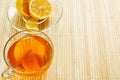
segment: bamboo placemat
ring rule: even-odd
[[[54,44],[55,49],[53,62],[51,66],[44,77],[44,80],[120,80],[120,0],[63,0],[63,13],[62,18],[57,25],[53,27],[50,31],[46,31],[45,33],[51,38]],[[7,40],[10,36],[16,32],[10,25],[6,17],[7,10],[8,6],[12,1],[12,0],[7,1],[5,0],[0,0],[1,5],[0,6],[1,10],[0,15],[0,46],[1,44],[0,51],[0,74],[6,68],[7,68],[5,64],[2,56],[3,52],[3,48]],[[30,80],[34,80],[32,79],[27,79]],[[18,80],[21,78],[17,79]]]

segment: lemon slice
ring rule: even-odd
[[[29,30],[29,29],[33,30],[31,29],[35,30],[39,30],[38,27],[37,21],[38,22],[37,20],[31,21],[33,20],[28,20],[26,23],[26,29]]]
[[[30,16],[29,13],[29,4],[30,0],[16,0],[16,7],[19,13],[23,14],[22,15],[27,17]]]
[[[41,20],[47,18],[50,14],[52,8],[50,3],[48,2],[50,1],[44,0],[31,0],[29,6],[29,11],[32,17],[36,19]]]
[[[45,54],[45,48],[44,45],[42,44],[42,42],[40,42],[36,39],[36,37],[25,37],[19,40],[16,44],[14,49],[14,56],[16,61],[18,62],[22,59],[26,53],[29,52],[31,50],[34,51],[34,53],[40,56]],[[37,37],[39,39],[39,37]],[[41,39],[41,38],[40,39]]]

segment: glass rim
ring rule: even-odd
[[[54,48],[53,43],[49,37],[48,37],[45,33],[41,32],[36,31],[38,32],[33,32],[34,34],[32,35],[36,34],[40,34],[39,33],[45,36],[49,41],[46,42],[49,42],[50,45],[52,50],[52,55],[49,57],[51,57],[49,61],[42,67],[38,70],[37,71],[29,72],[23,72],[16,69],[11,65],[8,59],[6,59],[6,54],[9,54],[7,53],[6,53],[6,49],[7,45],[11,40],[12,39],[17,35],[21,33],[28,34],[32,34],[32,33],[25,30],[22,31],[20,31],[14,34],[9,38],[5,44],[3,52],[3,57],[5,61],[5,62],[9,69],[12,69],[13,72],[21,75],[30,75],[39,73],[40,74],[44,73],[46,70],[47,72],[47,70],[50,66],[52,62],[54,54]],[[46,39],[45,38],[45,40],[46,40]]]

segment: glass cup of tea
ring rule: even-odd
[[[63,0],[35,0],[38,1],[43,1],[44,5],[45,4],[47,5],[38,6],[39,7],[35,9],[38,9],[38,11],[44,12],[44,9],[49,9],[48,8],[48,3],[44,3],[44,1],[48,1],[51,7],[50,11],[49,16],[45,17],[41,19],[36,19],[37,18],[32,17],[31,15],[33,15],[32,13],[35,13],[33,12],[32,11],[32,9],[28,9],[30,11],[25,11],[28,12],[29,15],[31,11],[31,13],[32,14],[28,16],[23,15],[18,11],[22,11],[21,10],[20,8],[19,10],[20,6],[19,7],[20,3],[19,4],[17,9],[17,3],[15,2],[19,0],[11,0],[14,2],[11,3],[7,13],[8,20],[12,26],[14,28],[19,31],[25,30],[28,29],[34,29],[44,32],[42,31],[46,31],[48,30],[57,24],[61,18],[63,12],[62,1]],[[24,1],[30,1],[28,0],[23,0]],[[43,14],[39,12],[38,14],[41,14]],[[29,4],[29,7],[28,8],[31,6]],[[33,1],[33,0],[29,0],[31,1]],[[39,18],[39,15],[38,16],[38,18]],[[22,0],[20,0],[21,2]],[[30,4],[32,4],[31,2]],[[45,10],[47,11],[49,10]],[[36,13],[37,14],[37,10]],[[26,5],[26,2],[25,3]],[[45,7],[47,8],[44,8]]]
[[[28,30],[30,31],[25,30],[23,31],[17,32],[17,33],[10,37],[10,38],[5,45],[3,54],[4,58],[5,61],[8,67],[2,74],[2,78],[5,79],[15,78],[17,76],[15,75],[20,75],[28,76],[39,75],[37,74],[41,75],[45,73],[46,73],[47,70],[50,66],[52,62],[54,49],[53,48],[53,44],[50,38],[45,34],[44,33],[33,30]]]

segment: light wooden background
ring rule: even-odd
[[[61,19],[58,24],[49,31],[45,32],[52,40],[54,44],[55,49],[54,58],[53,62],[46,75],[45,77],[44,75],[44,80],[120,80],[120,0],[63,0],[63,14]],[[3,48],[5,44],[9,37],[17,31],[11,27],[9,22],[8,21],[6,16],[9,5],[12,1],[13,0],[0,0],[0,52],[0,72],[1,74],[3,70],[7,68],[4,62],[3,57]]]

